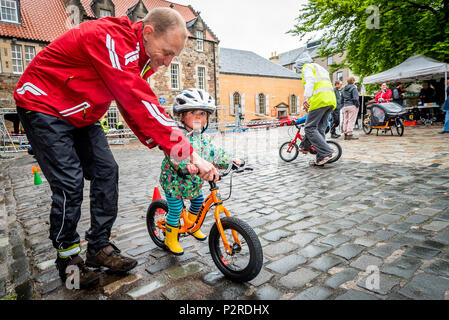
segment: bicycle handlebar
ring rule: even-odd
[[[223,171],[219,172],[219,180],[223,177],[227,176],[231,171],[231,170],[235,170],[236,173],[240,173],[247,170],[252,172],[253,168],[249,167],[245,167],[246,163],[243,159],[242,162],[243,162],[241,166],[239,166],[232,161],[230,163],[225,171]],[[191,175],[190,174],[187,168],[178,168],[177,171],[177,175],[184,179]]]
[[[299,130],[306,125],[302,124],[295,124],[295,127]]]

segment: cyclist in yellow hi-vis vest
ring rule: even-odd
[[[303,53],[296,61],[296,67],[298,71],[301,70],[302,78],[304,89],[304,100],[303,107],[308,113],[305,125],[305,137],[301,143],[300,147],[303,152],[307,152],[313,144],[317,151],[315,165],[323,165],[329,161],[332,157],[333,149],[327,143],[325,137],[325,133],[328,123],[329,115],[336,107],[336,97],[327,70],[315,63],[313,63],[313,59],[307,53]]]
[[[107,117],[105,117],[100,120],[100,123],[106,135],[107,134],[109,133],[109,129]]]

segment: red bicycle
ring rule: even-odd
[[[309,153],[312,154],[316,154],[317,152],[315,147],[311,146],[309,150],[304,150],[300,149],[297,142],[301,142],[304,138],[302,134],[301,136],[300,129],[305,126],[303,124],[299,125],[294,124],[298,130],[293,140],[283,143],[280,148],[279,153],[281,159],[287,162],[291,162],[297,158],[299,153],[305,154]],[[336,142],[331,140],[326,140],[329,146],[334,150],[333,154],[336,154],[326,163],[332,163],[337,161],[341,157],[342,153],[342,149],[340,145]]]

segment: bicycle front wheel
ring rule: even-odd
[[[279,154],[281,159],[287,162],[290,162],[296,159],[298,155],[299,151],[299,149],[295,142],[290,147],[291,141],[288,141],[281,145],[280,149],[279,150]]]
[[[146,219],[147,229],[151,238],[156,245],[164,249],[166,248],[165,241],[165,234],[164,230],[160,228],[158,222],[161,223],[161,222],[165,224],[166,216],[168,212],[168,205],[165,199],[157,199],[151,203],[147,210],[147,214]]]
[[[211,255],[214,262],[220,271],[229,279],[236,282],[243,282],[252,280],[258,275],[262,267],[263,261],[263,257],[262,248],[258,237],[252,228],[245,222],[237,218],[231,217],[224,217],[221,221],[227,240],[232,250],[232,255],[225,250],[220,233],[216,224],[211,229],[209,236],[209,246]],[[240,244],[234,240],[232,230],[237,233]]]
[[[371,133],[372,129],[372,124],[370,115],[366,115],[366,116],[363,122],[363,130],[367,135]]]

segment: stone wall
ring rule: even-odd
[[[170,67],[161,67],[157,73],[153,74],[150,78],[150,85],[158,97],[165,98],[165,102],[162,106],[169,110],[174,101],[175,97],[184,89],[198,87],[198,67],[205,67],[206,73],[205,90],[215,97],[218,105],[220,103],[219,88],[218,50],[217,44],[208,41],[204,41],[204,50],[201,52],[196,50],[196,39],[189,38],[184,49],[179,57],[175,57],[172,62],[179,64],[180,76],[180,80],[179,89],[171,89]],[[214,49],[215,51],[215,65],[214,62]],[[215,77],[214,75],[214,67],[215,68]]]

